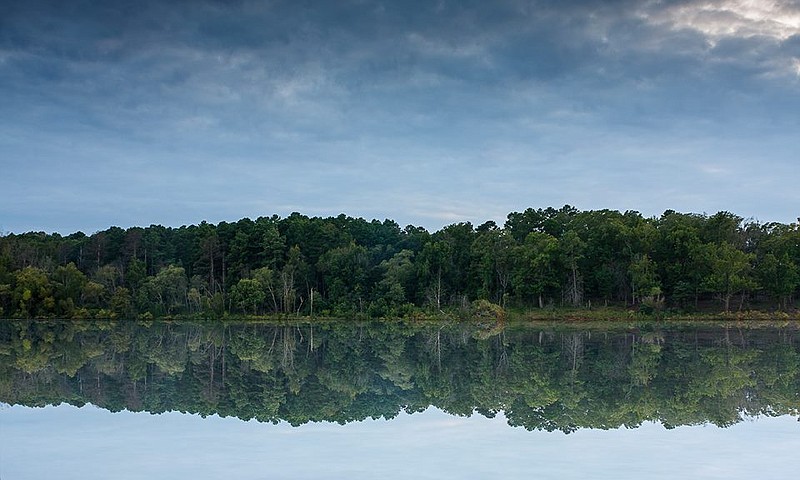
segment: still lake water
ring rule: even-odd
[[[632,324],[603,329],[595,326],[375,323],[273,324],[2,321],[0,325],[0,429],[0,479],[166,479],[447,478],[794,478],[800,466],[800,330],[796,324],[781,326]]]

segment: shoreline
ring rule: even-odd
[[[268,323],[282,322],[318,323],[355,321],[362,322],[408,322],[503,323],[512,325],[553,323],[590,325],[596,324],[647,323],[749,323],[800,322],[800,311],[775,311],[751,310],[736,312],[667,312],[645,313],[611,307],[601,307],[592,309],[579,309],[509,310],[478,311],[417,312],[407,316],[371,317],[361,314],[355,314],[350,317],[332,316],[314,316],[290,314],[249,315],[235,314],[218,315],[205,313],[166,315],[162,316],[140,315],[135,317],[115,316],[100,315],[96,316],[62,317],[0,318],[0,321],[90,321],[97,320],[155,322],[161,321],[264,322]]]

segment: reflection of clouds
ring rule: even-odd
[[[712,43],[719,38],[729,36],[749,37],[754,36],[765,36],[781,40],[785,40],[794,35],[800,34],[800,7],[775,2],[746,0],[718,0],[713,1],[682,4],[669,8],[661,14],[651,19],[658,23],[671,24],[674,29],[688,28],[706,35]]]
[[[4,478],[59,478],[63,480],[166,478],[275,478],[290,479],[334,478],[399,480],[413,477],[418,479],[531,478],[534,463],[536,478],[583,479],[618,479],[622,470],[632,477],[659,479],[688,478],[792,478],[786,473],[797,470],[797,423],[793,417],[766,417],[724,429],[708,426],[681,427],[669,430],[648,421],[637,429],[582,430],[570,435],[510,428],[501,412],[494,420],[476,414],[468,418],[452,417],[433,407],[419,414],[401,414],[391,421],[369,420],[342,425],[324,422],[293,427],[285,423],[274,425],[214,416],[204,417],[171,412],[159,415],[126,412],[114,413],[94,408],[65,405],[35,409],[17,406],[2,410],[2,474]],[[457,429],[441,429],[450,419],[464,426]]]
[[[431,427],[437,430],[445,428],[457,428],[462,427],[469,426],[470,421],[468,417],[461,418],[457,417],[453,417],[449,419],[431,423]]]

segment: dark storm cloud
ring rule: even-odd
[[[352,89],[383,82],[387,78],[423,72],[443,78],[489,85],[523,80],[548,81],[571,75],[592,75],[596,81],[657,77],[665,73],[692,75],[701,61],[737,58],[744,73],[756,74],[770,67],[763,60],[764,47],[758,39],[734,39],[728,42],[706,50],[704,35],[692,30],[672,30],[670,25],[653,25],[642,21],[642,13],[657,15],[671,3],[585,1],[581,2],[112,2],[34,2],[5,7],[2,47],[17,71],[46,83],[63,81],[89,63],[100,63],[113,67],[122,63],[136,73],[149,72],[153,78],[141,78],[167,85],[183,85],[200,66],[191,60],[194,53],[207,58],[251,56],[242,68],[262,68],[276,75],[301,75],[308,64],[316,64],[340,84]],[[772,54],[786,55],[785,49],[775,48]],[[172,60],[173,69],[163,64]]]
[[[114,62],[145,52],[172,48],[193,49],[220,54],[254,52],[278,66],[288,66],[309,60],[322,61],[334,68],[338,62],[362,62],[377,73],[420,61],[449,53],[458,56],[458,51],[472,46],[488,48],[487,54],[498,54],[501,69],[518,69],[520,74],[551,76],[577,62],[590,50],[575,34],[586,24],[586,16],[598,2],[571,5],[561,11],[554,11],[552,4],[509,2],[283,2],[263,3],[237,2],[107,2],[96,5],[92,2],[34,2],[6,7],[2,42],[4,49],[73,62]],[[415,37],[432,49],[425,51],[412,44]]]

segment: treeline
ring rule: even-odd
[[[177,322],[12,320],[0,322],[0,402],[36,406],[66,402],[76,405],[90,403],[113,411],[184,412],[299,425],[311,421],[349,422],[416,412],[434,406],[452,414],[468,416],[475,412],[491,417],[502,411],[510,425],[531,429],[570,432],[580,428],[636,427],[649,420],[669,427],[710,423],[721,426],[733,425],[750,416],[798,415],[800,408],[800,347],[797,326],[748,328],[701,328],[667,325],[648,331],[638,328],[587,331],[566,327],[530,328],[522,326],[489,329],[465,322],[317,322],[276,324],[212,322],[197,323]]]
[[[284,219],[277,216],[174,228],[159,226],[106,229],[88,236],[80,232],[65,236],[40,232],[0,236],[0,317],[157,317],[180,314],[281,314],[388,317],[466,308],[478,301],[484,306],[527,309],[566,306],[583,308],[608,304],[648,311],[666,308],[683,310],[793,309],[800,282],[800,229],[797,224],[757,223],[724,211],[713,215],[666,212],[658,218],[645,218],[639,213],[608,210],[583,211],[567,206],[510,213],[502,227],[491,221],[482,224],[456,223],[431,233],[421,227],[345,216],[319,218],[294,213]]]

